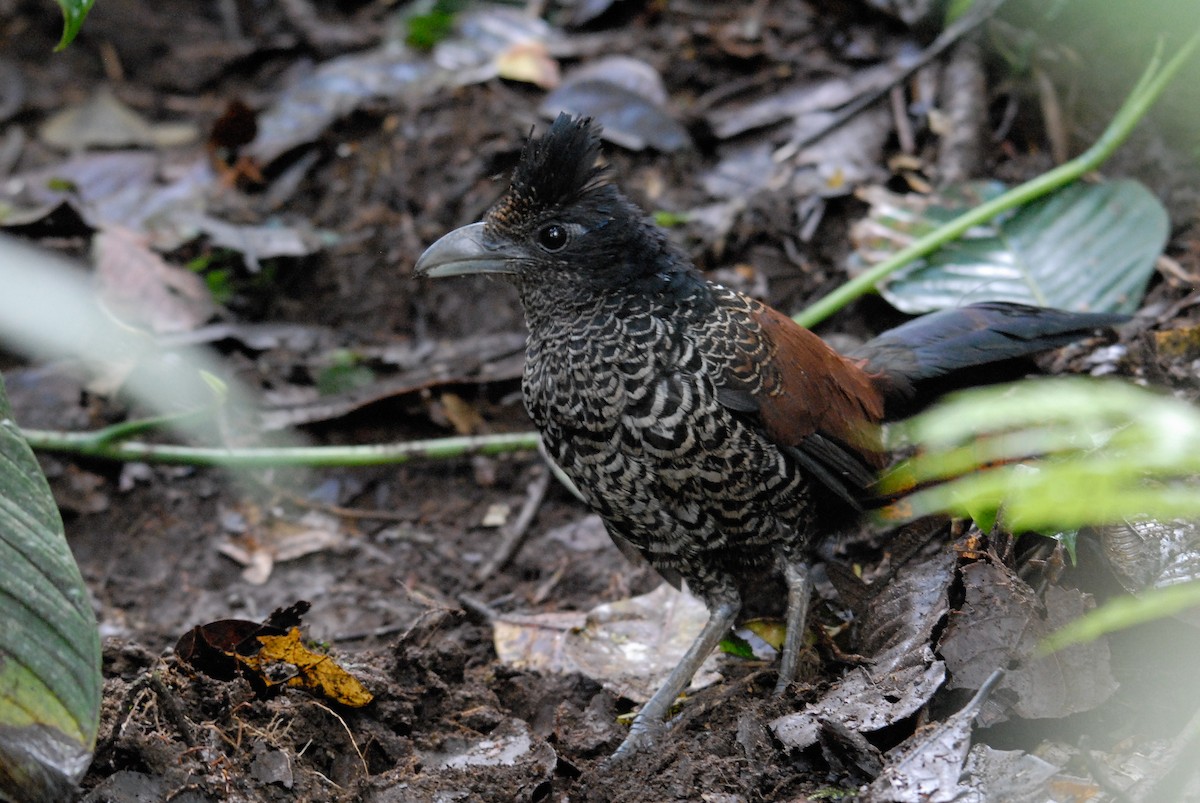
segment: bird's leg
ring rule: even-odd
[[[788,594],[786,621],[786,630],[775,694],[780,695],[784,693],[795,678],[798,665],[799,655],[803,642],[807,612],[811,591],[808,564],[797,556],[785,555],[780,556]]]
[[[664,682],[650,699],[645,703],[632,722],[629,734],[614,754],[614,759],[629,755],[651,744],[656,731],[662,727],[662,722],[675,700],[689,684],[696,672],[733,625],[741,607],[740,595],[734,590],[726,587],[718,597],[708,597],[709,618],[702,630]]]

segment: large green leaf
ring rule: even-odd
[[[97,732],[101,695],[100,646],[96,622],[83,581],[69,549],[55,502],[31,450],[20,436],[0,380],[0,799],[16,801],[66,801],[90,762]]]
[[[904,491],[915,484],[926,485],[904,499],[913,516],[949,511],[959,515],[1003,511],[1003,524],[1013,531],[1055,532],[1085,526],[1145,519],[1200,518],[1200,411],[1186,402],[1125,383],[1072,378],[1021,382],[1011,385],[975,389],[952,395],[930,410],[889,428],[890,446],[918,447],[920,453],[896,466],[883,481],[888,489]]]
[[[1137,307],[1169,233],[1168,217],[1160,202],[1136,181],[1122,180],[1092,184],[1077,182],[975,230],[893,276],[879,289],[888,301],[901,310],[914,314],[976,302],[998,300],[1077,310],[1133,312]],[[875,263],[973,205],[995,196],[1003,187],[994,183],[972,183],[952,189],[935,198],[873,192],[871,215],[855,228],[859,259]]]

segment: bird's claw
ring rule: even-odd
[[[625,739],[609,759],[607,763],[617,762],[627,759],[637,753],[642,752],[654,746],[662,726],[649,723],[639,716],[634,721],[630,727],[630,731]]]

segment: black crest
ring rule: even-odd
[[[525,146],[513,176],[509,192],[491,216],[502,221],[512,215],[535,209],[570,203],[587,190],[602,183],[606,169],[595,164],[600,153],[600,126],[587,117],[573,117],[561,112],[546,133],[541,138],[531,138]]]

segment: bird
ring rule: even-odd
[[[522,388],[526,410],[540,433],[545,453],[574,484],[624,554],[641,557],[677,588],[684,582],[708,607],[708,621],[667,678],[640,710],[614,757],[627,756],[655,744],[668,713],[699,667],[735,623],[747,588],[778,571],[787,590],[786,627],[775,693],[785,693],[795,678],[811,589],[810,568],[813,544],[856,523],[888,458],[880,443],[880,425],[896,410],[919,400],[924,388],[958,372],[1054,348],[1126,320],[1118,314],[1069,312],[996,301],[927,314],[887,332],[845,356],[815,334],[759,300],[707,280],[680,247],[617,187],[601,159],[600,127],[590,119],[562,113],[541,136],[527,139],[508,188],[478,222],[453,230],[428,247],[413,267],[416,277],[498,274],[515,284],[528,329]]]

